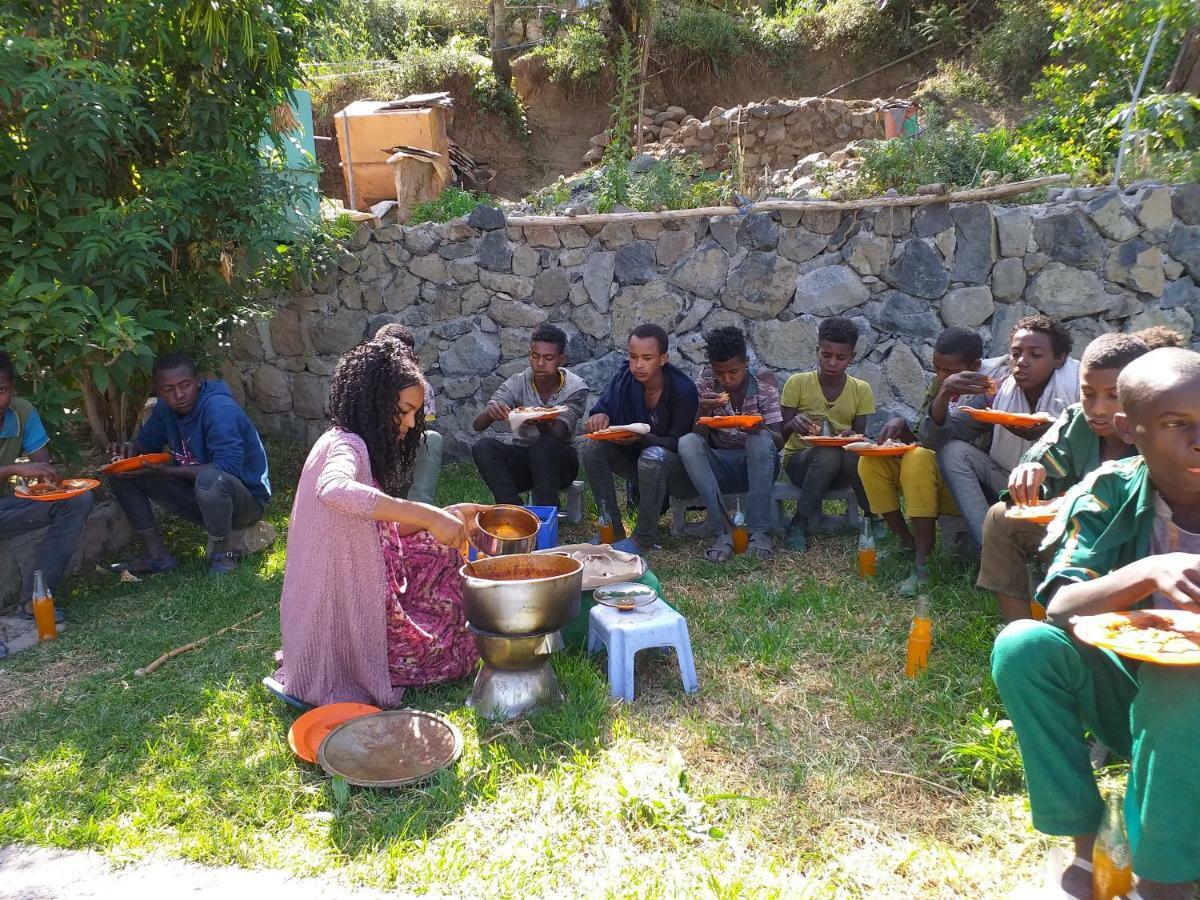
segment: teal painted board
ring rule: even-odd
[[[315,217],[319,211],[319,193],[313,122],[311,93],[303,89],[293,89],[290,106],[299,128],[282,136],[282,149],[289,179],[305,189],[301,195],[300,208],[306,216]],[[277,148],[268,135],[264,135],[258,146],[266,153],[276,152]]]

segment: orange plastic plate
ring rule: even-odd
[[[726,415],[724,416],[706,416],[698,419],[698,424],[712,428],[750,428],[762,424],[764,420],[761,415]]]
[[[1136,610],[1075,617],[1071,622],[1076,637],[1085,643],[1114,652],[1123,657],[1164,665],[1181,666],[1200,666],[1200,615],[1179,609]]]
[[[902,456],[920,445],[914,444],[883,446],[876,444],[868,444],[848,447],[851,451],[861,456],[870,457],[895,457]]]
[[[636,432],[623,429],[618,430],[607,430],[599,432],[588,433],[584,436],[595,441],[609,441],[618,440],[632,436],[641,436]]]
[[[348,702],[342,702],[317,707],[303,714],[293,722],[288,733],[288,743],[293,752],[300,758],[310,763],[316,763],[320,746],[325,737],[336,727],[355,718],[380,712],[379,708],[372,705]]]
[[[1051,424],[1053,420],[1046,414],[1024,414],[1001,411],[989,408],[981,409],[970,407],[959,407],[962,411],[976,420],[984,423],[1004,426],[1023,427],[1031,427]]]
[[[164,453],[151,453],[130,457],[113,462],[101,468],[100,473],[108,475],[122,474],[134,471],[150,465],[171,463],[172,454],[163,452]]]
[[[804,441],[811,446],[816,447],[844,447],[849,444],[861,442],[863,439],[862,435],[856,436],[805,436]]]
[[[1006,518],[1030,522],[1036,524],[1047,524],[1051,522],[1059,511],[1062,505],[1062,498],[1056,498],[1052,501],[1030,505],[1009,507],[1005,513]]]
[[[54,490],[46,491],[36,491],[32,493],[25,487],[17,487],[13,493],[17,498],[47,502],[69,499],[95,489],[101,484],[98,479],[80,478],[60,479]]]

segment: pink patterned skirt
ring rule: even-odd
[[[377,522],[378,534],[384,557],[388,583],[387,636],[390,677],[393,686],[413,687],[461,678],[472,672],[478,660],[474,638],[467,629],[464,608],[462,578],[458,570],[463,562],[458,551],[440,545],[425,531],[401,537],[395,523]]]

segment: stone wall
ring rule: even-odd
[[[626,335],[640,321],[659,322],[672,334],[672,357],[693,372],[703,364],[703,331],[730,323],[747,330],[756,359],[782,375],[814,366],[817,327],[822,316],[849,315],[862,330],[853,372],[873,384],[881,413],[913,414],[928,383],[933,340],[946,324],[980,329],[993,355],[1002,353],[1015,320],[1039,310],[1065,319],[1076,340],[1075,355],[1097,334],[1167,323],[1191,341],[1200,298],[1200,184],[1169,187],[1143,186],[1123,191],[1067,189],[1045,205],[1000,207],[979,203],[839,212],[771,213],[660,223],[510,227],[498,211],[480,207],[468,219],[435,226],[362,228],[345,249],[337,268],[312,290],[279,299],[277,313],[238,336],[225,375],[266,432],[310,443],[325,427],[323,411],[330,375],[338,356],[386,321],[413,327],[424,368],[438,395],[439,423],[451,454],[461,456],[474,438],[469,422],[504,377],[523,368],[531,329],[549,320],[569,333],[569,365],[597,391],[619,367]]]

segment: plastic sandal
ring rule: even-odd
[[[760,559],[769,559],[773,557],[774,553],[773,543],[769,534],[765,532],[755,532],[750,534],[748,542],[747,552],[752,555]]]
[[[715,563],[723,563],[727,561],[733,553],[733,548],[732,537],[728,532],[724,532],[715,538],[711,545],[704,552],[704,556],[707,561]]]

